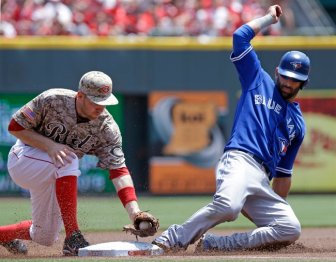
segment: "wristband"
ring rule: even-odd
[[[253,22],[255,26],[261,30],[266,27],[271,26],[269,25],[273,24],[274,19],[272,15],[270,14],[268,14],[264,16],[253,20],[252,22]]]
[[[117,192],[118,196],[124,207],[127,206],[125,205],[131,201],[137,201],[136,193],[135,192],[135,188],[133,187],[127,187],[123,188]]]

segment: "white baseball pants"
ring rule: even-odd
[[[60,168],[55,166],[47,153],[36,148],[31,147],[23,144],[19,139],[11,149],[8,158],[8,171],[12,179],[17,185],[30,191],[32,210],[32,225],[30,229],[30,235],[33,241],[42,245],[49,246],[53,244],[57,239],[62,226],[62,219],[56,196],[56,179],[65,176],[80,176],[79,163],[77,158],[70,163]]]

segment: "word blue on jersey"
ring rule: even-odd
[[[269,74],[264,71],[255,51],[250,43],[255,34],[252,28],[247,25],[245,25],[236,30],[233,36],[233,52],[230,58],[236,67],[242,87],[242,93],[237,106],[231,136],[224,150],[237,149],[250,152],[263,161],[270,171],[270,179],[273,177],[291,177],[295,158],[304,138],[305,132],[305,125],[301,110],[298,103],[294,102],[289,102],[284,99]]]

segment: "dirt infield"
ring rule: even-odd
[[[205,256],[221,256],[229,258],[238,258],[242,257],[246,258],[250,257],[255,258],[293,258],[294,260],[307,259],[326,260],[336,260],[336,228],[304,228],[302,232],[301,238],[294,244],[276,251],[248,251],[222,252],[204,253]],[[26,242],[29,249],[29,254],[25,257],[26,259],[43,258],[58,258],[62,257],[61,252],[64,237],[63,233],[53,247],[43,247],[30,241]],[[97,233],[89,233],[85,234],[91,244],[106,242],[126,240],[124,241],[133,241],[135,238],[122,232],[101,232]],[[198,260],[203,254],[198,254],[196,258],[194,251],[195,245],[191,245],[186,252],[180,252],[163,256],[171,257],[174,256],[174,260],[182,260],[185,258]],[[8,253],[4,248],[0,246],[0,258],[16,258],[18,257]],[[213,233],[227,235],[238,231],[228,230],[212,230]],[[153,238],[139,239],[142,241],[150,242]]]

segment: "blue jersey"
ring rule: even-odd
[[[298,103],[294,102],[287,102],[281,95],[270,75],[264,71],[257,56],[250,42],[255,35],[253,29],[246,24],[235,31],[233,35],[233,51],[231,55],[231,60],[234,64],[238,72],[240,81],[242,88],[242,93],[236,109],[231,137],[226,145],[225,150],[232,149],[238,149],[252,153],[264,162],[269,169],[272,177],[291,177],[295,158],[302,143],[305,133],[305,123]]]

